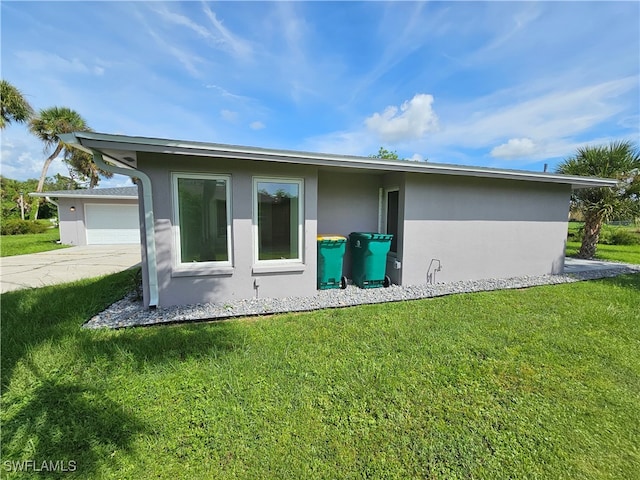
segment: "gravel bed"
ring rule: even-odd
[[[640,272],[640,266],[625,265],[609,269],[586,271],[572,274],[556,275],[528,276],[505,279],[492,279],[411,286],[401,286],[393,285],[387,288],[361,289],[351,284],[344,290],[335,289],[318,291],[314,296],[306,297],[248,299],[222,303],[213,303],[145,309],[140,301],[135,301],[133,294],[113,304],[84,324],[84,328],[120,328],[181,322],[225,319],[229,318],[266,315],[279,313],[307,311],[329,308],[336,308],[359,305],[422,299],[461,293],[524,288],[535,286],[568,283]]]

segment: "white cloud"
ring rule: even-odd
[[[419,162],[424,161],[424,157],[421,154],[415,153],[407,160]]]
[[[438,127],[438,118],[432,108],[434,97],[428,94],[417,94],[410,100],[403,103],[399,109],[395,106],[388,106],[382,114],[376,113],[366,119],[365,123],[368,129],[377,134],[382,141],[389,142],[394,142],[421,139],[426,133],[436,131]]]
[[[188,51],[185,49],[181,49],[175,46],[175,42],[167,42],[162,35],[158,34],[148,26],[147,30],[149,34],[153,38],[163,51],[167,52],[174,56],[185,68],[191,75],[197,78],[201,76],[196,64],[205,64],[205,60],[201,57]]]
[[[15,56],[29,68],[33,70],[45,70],[49,71],[54,70],[58,72],[81,74],[91,74],[101,76],[105,72],[104,68],[98,65],[90,65],[77,58],[66,58],[59,55],[33,50],[16,51]]]
[[[194,32],[199,36],[208,40],[211,40],[216,47],[227,50],[239,57],[247,57],[251,55],[252,51],[251,44],[243,39],[232,33],[206,4],[202,4],[202,9],[204,13],[214,27],[213,31],[198,23],[187,16],[171,11],[166,8],[152,8],[153,11],[163,18],[166,22],[187,28]]]
[[[51,153],[50,149],[45,151],[42,143],[35,141],[33,137],[20,125],[11,125],[3,131],[2,146],[0,154],[2,159],[0,166],[0,170],[2,175],[13,179],[24,180],[32,178],[39,178],[44,163],[44,159]],[[62,161],[60,156],[51,163],[46,176],[52,176],[58,173],[64,175],[68,175],[68,170],[66,166]]]
[[[577,147],[586,142],[581,139],[599,125],[611,120],[625,108],[625,94],[635,88],[638,77],[625,77],[566,90],[564,81],[556,80],[560,88],[550,89],[547,79],[524,85],[517,85],[469,102],[445,105],[437,117],[432,108],[432,97],[426,94],[418,95],[400,107],[389,107],[382,113],[376,113],[365,119],[365,126],[344,131],[331,132],[307,139],[308,148],[329,152],[365,155],[376,152],[381,142],[389,144],[396,142],[407,157],[418,150],[425,157],[438,162],[474,163],[478,161],[478,153],[499,161],[522,165],[545,159],[564,157],[573,153]],[[467,149],[476,150],[471,154],[463,153]],[[595,143],[595,137],[588,140]]]
[[[173,23],[177,25],[183,26],[188,28],[197,34],[202,37],[207,38],[211,37],[211,33],[204,27],[191,20],[191,19],[183,15],[173,12],[172,12],[165,8],[152,8],[155,12],[168,22]],[[156,4],[150,4],[153,5],[158,5]]]
[[[378,17],[377,30],[373,36],[380,39],[379,52],[376,56],[377,62],[367,73],[360,78],[352,93],[352,100],[373,88],[386,73],[393,70],[400,63],[430,42],[434,36],[438,36],[448,9],[431,9],[427,6],[427,2],[403,2],[402,7],[391,2],[384,4],[384,15]]]
[[[489,44],[473,54],[477,60],[484,59],[486,54],[490,51],[498,49],[514,40],[517,35],[530,32],[529,25],[539,18],[542,13],[538,4],[531,4],[523,2],[520,6],[524,9],[515,12],[510,20],[504,23],[501,27],[502,32],[497,35]]]
[[[238,117],[238,113],[234,111],[223,109],[220,113],[223,119],[229,122],[233,122],[237,121]]]
[[[614,116],[626,108],[621,95],[637,87],[638,77],[628,77],[567,90],[558,89],[547,94],[516,103],[512,98],[515,93],[512,88],[505,98],[497,100],[507,104],[501,108],[497,105],[491,105],[493,111],[479,112],[450,132],[450,137],[467,142],[480,141],[481,145],[485,146],[500,140],[505,137],[518,138],[558,138],[579,134]]]
[[[218,19],[215,13],[205,4],[203,6],[203,10],[217,31],[219,35],[215,40],[220,44],[230,48],[232,52],[241,57],[247,57],[251,55],[252,49],[249,42],[235,35],[228,29],[224,26],[222,21]]]
[[[530,156],[535,153],[538,147],[530,138],[512,138],[507,142],[496,147],[491,150],[491,156],[498,158],[510,159],[519,158]]]
[[[223,97],[233,100],[246,101],[253,101],[253,99],[249,97],[244,96],[235,94],[217,85],[213,84],[206,84],[204,88],[217,90]]]
[[[265,128],[265,124],[263,122],[259,121],[254,121],[249,125],[251,129],[256,130],[260,130]]]

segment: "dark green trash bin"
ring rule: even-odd
[[[346,237],[335,235],[317,235],[317,288],[321,289],[346,288],[347,284],[346,278],[342,276],[343,263],[343,259],[346,248]]]
[[[352,278],[354,283],[362,288],[375,288],[383,286],[387,288],[390,284],[390,279],[386,275],[386,261],[393,235],[389,234],[385,234],[362,232],[354,232],[349,235],[350,249],[352,257]]]

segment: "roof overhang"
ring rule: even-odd
[[[33,192],[29,193],[29,196],[34,197],[68,198],[87,199],[119,200],[137,200],[139,196],[135,195],[117,195],[75,194],[70,194],[54,192],[48,192]]]
[[[466,166],[450,164],[393,160],[365,157],[283,150],[188,141],[117,135],[92,132],[78,132],[70,134],[60,135],[64,142],[88,152],[99,152],[120,166],[135,169],[138,152],[258,161],[312,165],[315,166],[387,172],[404,172],[504,179],[549,183],[566,184],[575,189],[614,186],[618,183],[616,179],[564,175],[545,172]]]

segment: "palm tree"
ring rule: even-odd
[[[0,129],[4,129],[5,127],[13,122],[23,123],[28,121],[32,116],[34,112],[31,106],[18,89],[5,80],[0,80]]]
[[[31,119],[29,127],[32,133],[45,143],[45,150],[54,146],[55,148],[45,161],[43,167],[36,192],[42,192],[47,172],[50,165],[55,158],[63,151],[69,156],[72,154],[72,149],[59,138],[59,134],[69,133],[79,131],[90,131],[90,129],[82,116],[73,110],[66,107],[53,107],[41,110],[37,116]]]
[[[583,213],[585,222],[583,240],[577,257],[588,259],[595,257],[602,224],[614,216],[634,215],[640,208],[640,152],[634,143],[627,141],[618,141],[606,145],[580,147],[574,156],[566,159],[558,166],[557,172],[570,175],[593,176],[619,179],[617,187],[608,187],[576,190],[572,196],[572,204]]]

